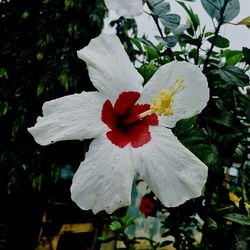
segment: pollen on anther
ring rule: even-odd
[[[153,102],[150,107],[150,110],[158,115],[163,116],[161,115],[167,116],[171,116],[174,114],[172,106],[174,102],[174,97],[177,93],[185,88],[184,81],[183,79],[179,78],[178,78],[175,83],[168,88],[169,89],[164,89],[160,91],[159,95],[154,97],[153,100]]]

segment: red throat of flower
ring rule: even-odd
[[[142,146],[148,143],[151,139],[151,135],[149,130],[149,126],[154,126],[158,125],[158,119],[156,114],[152,114],[142,118],[139,117],[140,114],[150,109],[150,104],[136,104],[136,103],[140,96],[140,93],[130,91],[132,92],[124,92],[120,94],[113,107],[111,102],[108,100],[103,104],[101,120],[110,128],[110,131],[106,133],[108,139],[115,145],[122,148],[130,143],[132,147],[137,148]]]

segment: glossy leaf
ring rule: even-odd
[[[170,35],[164,38],[162,38],[158,36],[156,36],[156,39],[162,43],[164,47],[169,48],[170,48],[174,47],[177,43],[177,37],[173,35]]]
[[[164,1],[165,0],[149,0],[148,2],[152,10],[153,14],[159,17],[162,17],[166,15],[170,10],[170,5],[169,3]]]
[[[161,16],[160,19],[164,27],[171,29],[169,30],[175,29],[179,26],[181,18],[179,15],[175,14],[166,14],[168,15]]]
[[[203,7],[211,18],[215,18],[218,22],[222,21],[223,22],[229,22],[235,18],[239,13],[240,9],[240,5],[239,0],[229,0],[227,5],[225,9],[223,17],[220,16],[221,10],[226,0],[201,0],[201,2]]]
[[[243,86],[249,83],[249,78],[242,70],[237,67],[231,66],[227,66],[222,68],[221,68],[212,72],[216,73],[214,74],[219,74],[220,76],[225,82],[239,86]]]
[[[230,213],[232,214],[228,214],[223,217],[226,218],[226,219],[239,224],[247,226],[250,226],[250,218],[249,218],[246,216],[241,214],[235,213]]]
[[[219,35],[216,37],[214,36],[207,39],[210,43],[214,43],[216,47],[221,48],[225,48],[229,47],[230,43],[230,41],[226,38]]]
[[[242,51],[235,50],[231,50],[227,49],[222,52],[222,56],[226,58],[226,64],[232,66],[233,66],[240,62],[243,57],[243,55]]]

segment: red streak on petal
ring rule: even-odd
[[[123,148],[129,144],[130,142],[129,138],[127,134],[122,132],[121,129],[115,129],[113,130],[106,133],[106,134],[108,138],[112,143],[121,148]]]
[[[106,100],[103,106],[101,120],[111,129],[112,129],[116,128],[117,118],[113,107],[110,101],[108,100]]]
[[[140,97],[140,93],[139,92],[135,92],[129,91],[131,92],[124,92],[120,94],[114,106],[114,109],[116,113],[120,116],[122,116],[126,115],[127,112],[134,106],[136,102],[139,98]]]
[[[128,128],[128,136],[130,140],[132,147],[137,148],[142,146],[147,143],[151,140],[151,136],[148,125],[142,124],[137,124]]]

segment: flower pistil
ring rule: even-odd
[[[140,118],[142,118],[153,113],[155,113],[160,116],[171,116],[174,114],[172,106],[174,102],[174,96],[179,92],[185,88],[184,81],[184,80],[180,78],[179,77],[173,85],[172,85],[167,89],[163,89],[161,90],[159,95],[154,97],[150,106],[150,109],[140,114]]]

